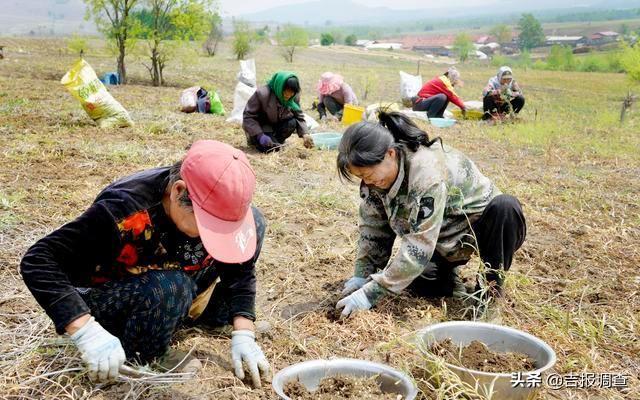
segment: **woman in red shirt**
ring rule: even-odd
[[[429,118],[442,118],[450,101],[462,110],[463,116],[466,112],[464,101],[454,92],[454,87],[462,82],[460,79],[460,74],[455,67],[450,67],[443,75],[436,77],[429,81],[422,87],[417,96],[413,101],[413,105],[412,109],[415,111],[426,111]]]

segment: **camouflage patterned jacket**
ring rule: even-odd
[[[361,198],[359,226],[360,236],[354,275],[358,277],[370,277],[373,281],[365,285],[365,292],[373,305],[387,291],[399,293],[421,274],[435,252],[450,261],[469,260],[474,249],[470,225],[479,218],[484,209],[493,198],[501,193],[488,178],[483,175],[472,161],[460,152],[447,146],[442,147],[437,143],[429,147],[421,146],[416,153],[406,149],[399,152],[400,158],[398,177],[390,189],[385,192],[361,184],[360,191]],[[389,263],[396,235],[401,239],[399,250]]]

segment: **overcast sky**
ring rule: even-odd
[[[495,0],[449,0],[443,3],[441,0],[352,0],[358,3],[370,6],[383,6],[396,9],[419,9],[447,7],[463,7],[487,5],[495,3]],[[246,13],[250,13],[283,5],[313,1],[311,0],[220,0],[221,7],[223,15],[236,15]]]

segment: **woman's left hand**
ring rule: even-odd
[[[343,309],[341,314],[341,318],[347,318],[352,314],[357,311],[370,309],[372,305],[367,296],[363,287],[354,292],[350,295],[337,302],[336,307],[337,310]]]
[[[303,141],[305,148],[313,148],[314,144],[313,140],[310,134],[305,134],[303,137]]]
[[[255,341],[255,334],[249,330],[234,330],[232,333],[232,343],[231,348],[232,358],[235,374],[240,379],[244,379],[245,375],[243,367],[243,361],[249,370],[254,387],[261,387],[261,372],[264,379],[269,374],[270,366],[265,356],[260,347]]]

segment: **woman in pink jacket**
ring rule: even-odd
[[[341,121],[343,113],[345,103],[357,105],[358,101],[350,85],[346,83],[341,75],[330,72],[326,72],[321,75],[321,79],[318,81],[317,88],[319,97],[318,104],[318,110],[321,120],[327,117],[327,111]]]

